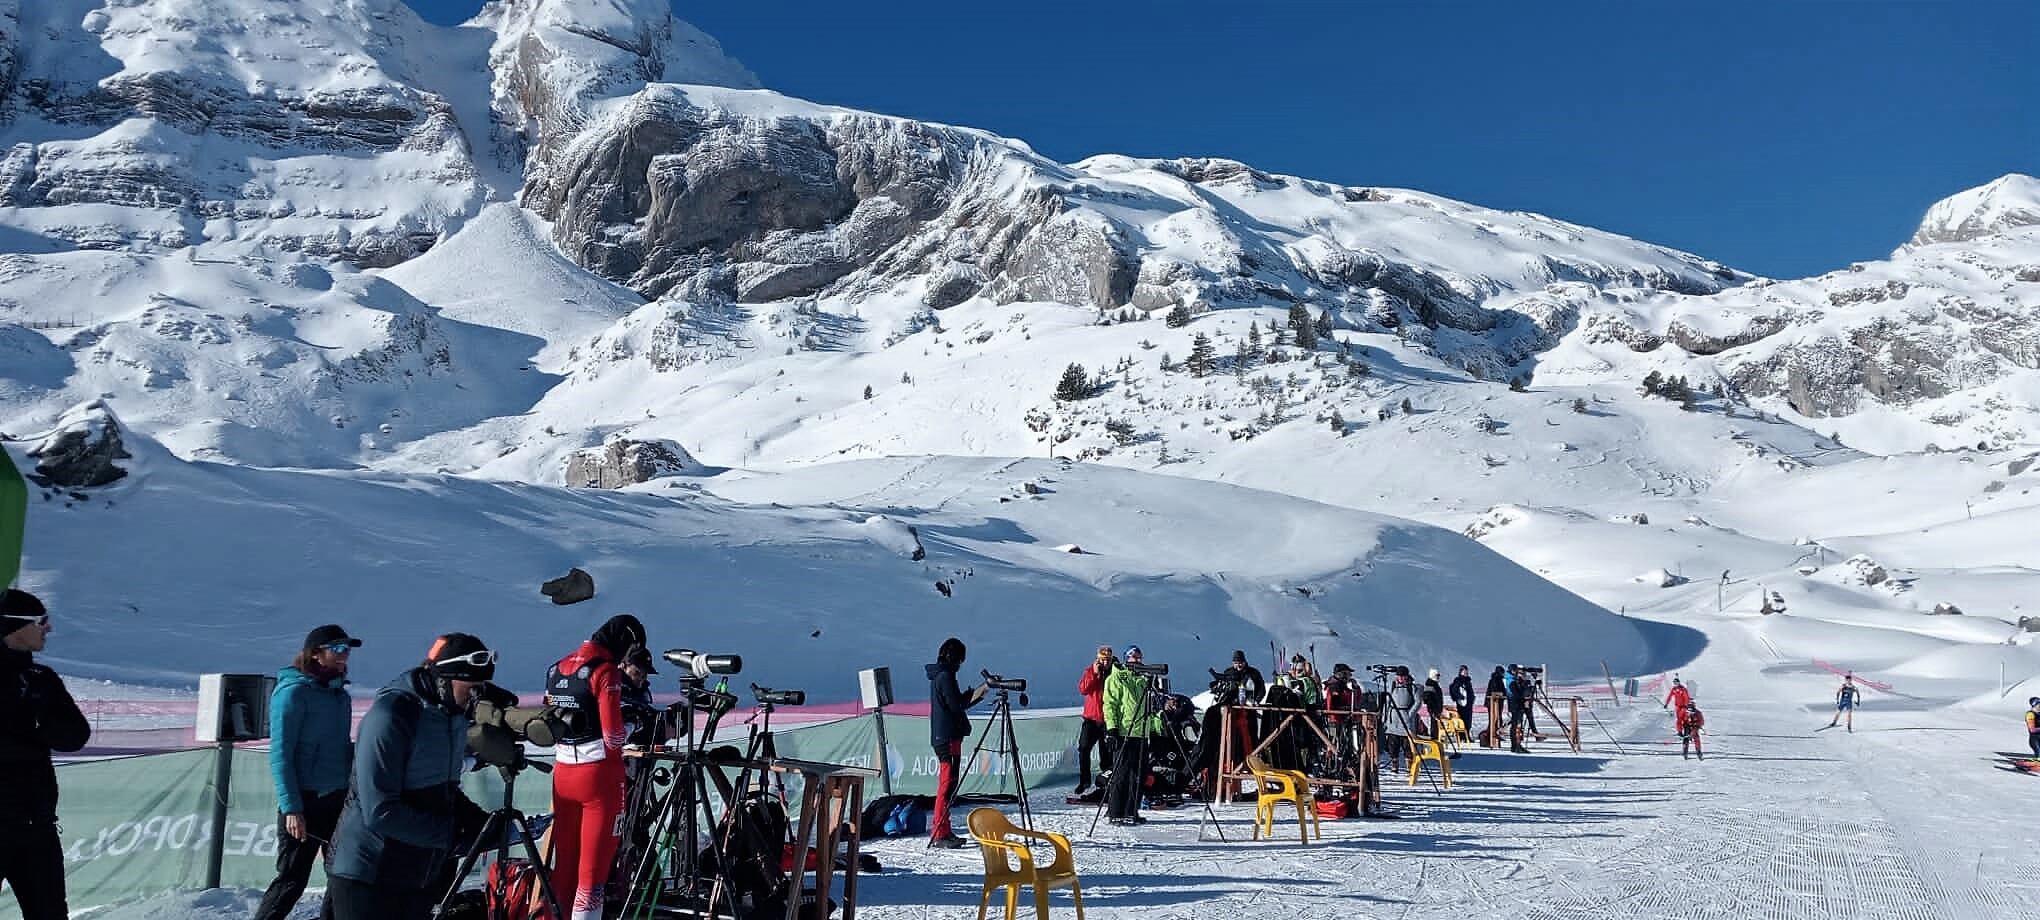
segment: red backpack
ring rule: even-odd
[[[508,920],[559,920],[552,916],[541,894],[540,873],[547,871],[543,866],[534,866],[528,859],[510,859],[491,864],[487,872],[485,889],[488,893],[487,916],[504,918]]]

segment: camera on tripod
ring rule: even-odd
[[[1026,692],[1028,684],[1025,679],[1006,678],[992,673],[987,670],[981,670],[981,675],[985,682],[985,686],[992,690],[1019,692]]]
[[[1385,677],[1395,672],[1395,666],[1384,664],[1370,664],[1365,666],[1365,669],[1379,676]]]
[[[669,650],[662,654],[665,659],[687,674],[697,678],[705,678],[711,675],[733,675],[742,671],[741,655],[713,655],[682,648]]]
[[[504,694],[508,699],[479,699],[475,702],[467,743],[479,761],[492,766],[515,768],[525,765],[523,745],[527,742],[540,747],[552,747],[565,732],[565,723],[549,708],[524,708],[515,705],[515,697]]]
[[[806,696],[805,690],[783,690],[762,687],[752,683],[751,689],[757,702],[762,705],[785,706],[805,706]]]

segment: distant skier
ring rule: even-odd
[[[1484,704],[1489,707],[1489,728],[1484,731],[1490,746],[1499,747],[1502,742],[1500,737],[1495,736],[1500,730],[1496,723],[1499,717],[1497,710],[1505,703],[1507,696],[1507,678],[1503,666],[1496,666],[1487,683]]]
[[[1688,701],[1678,714],[1677,729],[1682,745],[1682,759],[1687,758],[1690,754],[1704,760],[1704,751],[1701,744],[1701,736],[1704,723],[1704,716],[1695,702]]]
[[[1105,744],[1106,730],[1103,713],[1103,699],[1106,680],[1116,666],[1116,658],[1111,645],[1102,645],[1097,648],[1095,659],[1082,671],[1077,686],[1084,703],[1078,748],[1079,782],[1072,796],[1083,797],[1092,782],[1091,756],[1093,749],[1099,750],[1099,768],[1102,790],[1103,776],[1111,771],[1111,748]]]
[[[1689,689],[1683,685],[1680,679],[1675,676],[1672,680],[1672,686],[1662,707],[1672,713],[1675,719],[1679,718],[1691,701],[1691,695]]]
[[[1511,751],[1515,753],[1530,753],[1523,743],[1525,723],[1529,715],[1529,708],[1532,702],[1530,681],[1519,673],[1511,673],[1508,682],[1508,708]],[[1529,727],[1531,734],[1535,734],[1534,722]]]
[[[1852,674],[1845,674],[1844,680],[1836,695],[1836,713],[1828,728],[1836,727],[1838,723],[1846,721],[1847,731],[1853,733],[1853,711],[1857,706],[1861,690],[1854,684]]]
[[[2035,758],[2040,760],[2040,697],[2034,697],[2029,700],[2029,709],[2024,715],[2025,724],[2027,729],[2029,746]]]

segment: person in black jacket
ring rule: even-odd
[[[1510,730],[1511,751],[1515,753],[1529,753],[1522,743],[1525,718],[1528,716],[1530,706],[1534,700],[1534,694],[1531,682],[1519,669],[1513,669],[1508,686],[1508,711],[1510,723]]]
[[[462,632],[439,636],[422,664],[401,674],[381,690],[360,724],[349,792],[331,848],[328,897],[334,899],[335,920],[426,920],[448,886],[446,864],[464,846],[464,826],[479,827],[486,814],[461,791],[471,707],[476,698],[488,692],[497,657],[479,638]]]
[[[951,636],[940,645],[936,662],[925,668],[931,683],[931,742],[939,763],[937,795],[930,824],[932,846],[951,849],[963,847],[964,842],[950,825],[950,805],[962,779],[961,749],[971,730],[967,710],[983,698],[986,688],[981,685],[966,693],[958,685],[957,674],[966,657],[966,647],[960,639]]]
[[[1473,723],[1474,691],[1468,666],[1460,665],[1456,676],[1449,686],[1449,694],[1462,723],[1470,734]]]
[[[64,881],[64,859],[57,828],[58,786],[51,752],[75,752],[89,740],[91,729],[56,672],[33,661],[33,654],[44,649],[51,631],[47,611],[39,599],[25,591],[7,589],[0,593],[0,879],[13,892],[23,920],[64,920],[69,914]]]

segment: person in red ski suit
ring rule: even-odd
[[[1106,742],[1106,733],[1103,715],[1103,698],[1105,682],[1117,661],[1110,645],[1101,645],[1097,650],[1096,658],[1088,665],[1080,676],[1077,686],[1083,701],[1083,711],[1078,748],[1079,783],[1074,794],[1082,797],[1091,784],[1091,750],[1096,747],[1099,751],[1099,770],[1101,774],[1111,771],[1112,751]]]
[[[1667,697],[1662,706],[1673,714],[1675,721],[1682,715],[1691,700],[1690,691],[1681,682],[1679,678],[1673,677],[1672,685]]]
[[[609,619],[592,637],[551,667],[546,675],[547,703],[563,715],[567,727],[554,749],[556,766],[552,776],[553,822],[551,837],[554,848],[552,887],[563,898],[571,895],[570,920],[602,920],[606,887],[620,838],[621,816],[625,801],[625,764],[622,752],[629,730],[622,711],[623,678],[619,666],[647,644],[644,628],[636,618],[625,613]]]
[[[1701,745],[1701,739],[1704,717],[1697,705],[1689,700],[1678,714],[1677,728],[1682,744],[1682,759],[1694,754],[1700,759],[1704,759],[1704,751]]]

